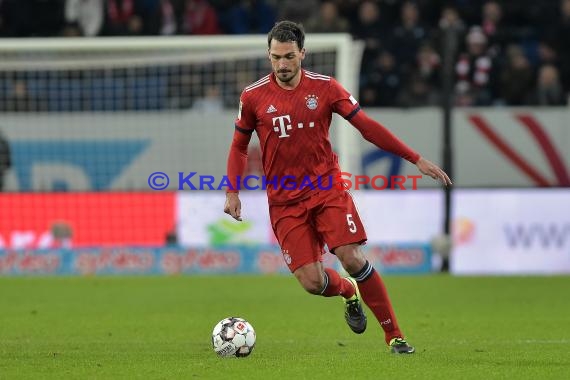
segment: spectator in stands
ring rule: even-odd
[[[200,75],[199,70],[192,66],[182,66],[179,72],[169,76],[168,80],[167,101],[167,107],[171,109],[185,109],[190,108],[197,95],[196,88],[201,88]]]
[[[479,25],[481,22],[481,17],[482,7],[485,1],[486,0],[439,0],[439,2],[444,4],[452,6],[456,8],[468,27],[472,25]]]
[[[231,108],[235,108],[239,106],[239,104],[236,100],[236,96],[240,97],[239,96],[244,89],[252,83],[264,73],[267,71],[265,70],[261,71],[257,70],[252,70],[244,66],[235,73],[234,77],[228,84],[228,86],[223,89],[224,103],[227,107]]]
[[[504,49],[509,38],[507,28],[504,24],[503,17],[503,9],[501,4],[497,1],[492,0],[487,2],[483,5],[481,27],[487,38],[488,49],[491,49],[491,54],[498,55]]]
[[[424,78],[420,76],[418,72],[414,72],[404,88],[400,91],[398,99],[398,106],[407,108],[412,107],[422,107],[439,105],[439,97],[437,91],[435,91],[432,85]]]
[[[403,3],[401,10],[401,18],[400,22],[393,31],[392,49],[400,69],[404,75],[412,72],[418,50],[422,43],[427,37],[427,30],[420,22],[420,15],[418,6],[413,2],[407,1]]]
[[[350,32],[354,38],[366,42],[361,71],[361,101],[368,105],[385,106],[398,105],[397,99],[404,99],[406,104],[417,102],[410,99],[424,93],[427,89],[438,90],[437,70],[430,69],[429,59],[417,63],[416,54],[422,45],[431,44],[438,52],[442,45],[442,34],[436,30],[444,25],[454,25],[462,44],[457,65],[457,104],[475,105],[539,103],[539,98],[550,99],[557,91],[553,85],[536,90],[537,74],[529,91],[529,70],[552,66],[559,71],[553,75],[551,68],[544,69],[546,78],[557,76],[565,98],[570,92],[570,35],[570,0],[539,2],[531,0],[382,0],[163,0],[0,0],[0,36],[16,37],[124,35],[231,34],[265,33],[277,19],[290,19],[304,23],[307,30],[314,32]],[[0,105],[2,109],[23,110],[29,107],[43,108],[28,92],[26,81],[16,81],[2,97],[11,101]],[[168,99],[187,108],[193,104],[195,92],[188,98],[176,95]],[[481,25],[480,33],[466,33],[468,26]],[[525,54],[511,54],[516,49],[507,47],[514,44],[521,47]],[[229,99],[226,89],[222,87],[225,99]]]
[[[319,33],[342,33],[349,32],[349,24],[347,20],[339,14],[338,7],[333,1],[324,1],[320,4],[319,13],[310,18],[307,23],[306,29],[308,32]]]
[[[143,34],[144,23],[140,14],[140,10],[137,6],[137,2],[134,0],[105,0],[104,15],[104,22],[102,30],[102,34],[106,36],[120,36],[139,35]]]
[[[364,49],[362,61],[364,65],[378,55],[381,51],[389,46],[389,29],[382,19],[380,6],[376,3],[372,1],[363,1],[358,10],[358,20],[352,27],[351,33],[355,39],[364,41]]]
[[[282,0],[278,2],[278,20],[290,20],[299,23],[306,24],[309,18],[313,15],[318,14],[319,4],[319,0]]]
[[[456,85],[456,104],[462,106],[488,106],[492,104],[495,97],[495,76],[496,64],[487,49],[487,38],[480,27],[476,26],[471,28],[466,38],[467,49],[461,53],[456,63],[455,69],[457,78]]]
[[[179,34],[180,24],[179,16],[182,12],[182,4],[180,0],[138,0],[140,3],[139,8],[139,13],[143,20],[143,34],[148,35],[153,35],[166,36]]]
[[[220,29],[218,17],[216,10],[205,0],[185,0],[184,7],[182,12],[181,33],[188,35],[212,35],[219,34],[223,31]]]
[[[442,28],[443,27],[452,27],[459,32],[463,34],[466,30],[466,26],[464,21],[456,8],[450,5],[443,7],[441,13],[440,17],[438,21],[438,27]]]
[[[398,105],[404,107],[434,106],[438,104],[440,100],[438,88],[440,80],[439,75],[441,60],[438,53],[434,50],[432,46],[428,44],[424,44],[419,50],[417,56],[414,68],[408,80],[404,85],[399,95]]]
[[[10,146],[8,141],[0,131],[0,191],[3,191],[5,189],[4,184],[6,172],[9,170],[12,165],[11,157],[11,153]]]
[[[558,69],[552,65],[544,65],[539,70],[537,87],[531,101],[532,104],[540,106],[560,106],[566,104],[566,97],[561,84]]]
[[[506,105],[518,106],[527,104],[534,85],[534,73],[531,65],[520,46],[512,44],[507,49],[507,62],[501,74],[501,96]]]
[[[437,87],[440,82],[439,72],[440,74],[441,59],[439,55],[435,49],[430,45],[431,44],[426,43],[419,49],[416,59],[416,70],[420,78],[424,80],[433,87]]]
[[[557,49],[555,48],[556,42],[546,38],[542,38],[538,43],[536,47],[537,51],[536,50],[537,62],[537,66],[540,66],[544,64],[552,64],[558,67],[559,63],[559,58]]]
[[[334,0],[337,7],[338,12],[342,17],[346,19],[349,25],[349,29],[354,25],[355,25],[358,20],[358,10],[361,4],[361,0]]]
[[[275,23],[276,19],[276,10],[264,0],[243,0],[235,3],[223,12],[223,27],[225,32],[231,34],[265,34],[269,32]]]
[[[558,54],[559,60],[560,76],[564,89],[568,94],[570,91],[570,12],[570,0],[560,0],[558,16],[558,20],[553,20],[549,29],[549,36],[554,42]]]
[[[444,49],[446,42],[444,32],[449,29],[455,31],[457,40],[459,42],[464,41],[467,28],[464,21],[456,8],[452,6],[443,6],[436,28],[433,28],[431,40],[433,45],[438,49]]]
[[[64,32],[64,35],[72,35],[92,37],[96,36],[100,34],[103,23],[104,5],[103,0],[66,0],[65,9],[66,32]]]
[[[361,89],[359,102],[364,106],[372,106],[393,107],[397,105],[398,94],[400,90],[402,80],[394,56],[386,49],[375,58],[370,66],[366,76],[361,82]]]
[[[215,85],[206,85],[205,88],[203,97],[196,99],[192,108],[203,113],[218,113],[222,111],[224,107],[223,100],[221,96],[221,92],[219,86]]]
[[[383,99],[382,95],[389,89],[389,93],[397,91],[400,81],[393,55],[388,51],[390,30],[386,23],[383,22],[380,6],[376,2],[367,0],[362,2],[358,8],[358,17],[357,22],[352,25],[351,30],[354,39],[361,40],[364,44],[364,49],[362,59],[360,77],[360,100],[363,105],[372,106],[381,104],[388,106],[384,102],[385,100],[392,104],[394,103],[395,97],[391,99]],[[385,52],[385,56],[380,55]]]
[[[6,95],[0,98],[0,112],[18,112],[41,111],[46,111],[47,105],[43,102],[39,102],[35,97],[30,94],[26,80],[23,76],[19,75],[15,78],[4,81],[8,84]]]

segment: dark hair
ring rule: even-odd
[[[271,42],[272,38],[279,42],[296,42],[300,51],[304,47],[305,33],[302,25],[291,21],[280,21],[275,24],[268,34],[268,47],[270,47]]]

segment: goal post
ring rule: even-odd
[[[243,87],[269,72],[266,35],[225,36],[0,39],[0,130],[14,146],[16,172],[9,185],[12,191],[55,191],[53,178],[63,179],[65,190],[149,190],[146,180],[151,170],[196,171],[218,175],[223,173],[228,143],[228,130],[236,116],[239,96]],[[310,70],[333,76],[356,97],[363,46],[348,34],[308,34],[306,40],[307,56],[302,66]],[[346,127],[344,120],[335,116],[331,138],[345,171],[358,171],[360,159],[356,129]],[[58,154],[62,155],[67,167],[49,159]],[[31,163],[27,153],[31,153],[37,160]],[[75,163],[79,168],[69,168]],[[96,144],[110,142],[105,146]]]

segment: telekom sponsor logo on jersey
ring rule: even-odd
[[[286,132],[293,129],[291,122],[290,115],[282,115],[284,116],[279,116],[272,118],[273,125],[274,127],[274,131],[279,133],[279,138],[285,138],[291,136]],[[296,125],[298,129],[302,129],[305,127],[305,123],[300,122]],[[314,128],[315,123],[311,121],[312,122],[308,122],[308,128]]]
[[[302,177],[290,175],[268,177],[254,175],[238,176],[231,182],[228,176],[224,175],[217,178],[212,175],[205,175],[194,172],[177,172],[177,180],[174,184],[177,190],[253,190],[280,189],[292,191],[297,190],[329,190],[333,189],[348,190],[372,189],[377,190],[417,190],[417,181],[423,177],[419,175],[394,175],[390,176],[378,175],[374,176],[362,175],[354,175],[348,172],[342,172],[338,175],[318,176],[306,175]],[[148,179],[148,186],[154,190],[167,190],[171,182],[169,176],[163,172],[153,172]]]
[[[306,127],[311,128],[315,127],[315,121],[301,122],[291,121],[291,116],[288,114],[286,115],[277,116],[272,118],[273,130],[278,133],[279,133],[278,138],[286,138],[291,136],[287,132],[292,130],[294,124],[297,129],[303,129]],[[305,97],[305,104],[309,110],[316,110],[318,106],[318,96],[314,94],[310,94]],[[272,113],[277,112],[276,107],[271,103],[267,109],[266,113]],[[354,105],[358,103],[351,94],[349,97],[350,102]]]

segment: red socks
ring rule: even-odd
[[[385,286],[380,276],[371,265],[367,261],[365,265],[359,272],[351,276],[357,281],[360,293],[363,301],[371,310],[379,322],[385,333],[386,344],[389,344],[390,340],[397,337],[404,337],[400,330]]]
[[[345,298],[350,298],[355,294],[355,290],[353,286],[349,281],[342,277],[334,270],[329,268],[325,268],[325,284],[321,293],[322,296],[328,297],[337,296],[339,295]]]
[[[371,310],[385,332],[385,340],[388,345],[390,340],[397,337],[404,337],[399,328],[388,294],[387,290],[380,276],[368,261],[358,273],[350,275],[357,281],[362,300]],[[355,293],[355,289],[349,281],[342,277],[334,270],[329,268],[325,268],[325,284],[321,293],[324,297],[330,297],[339,295],[345,298],[351,298]]]

